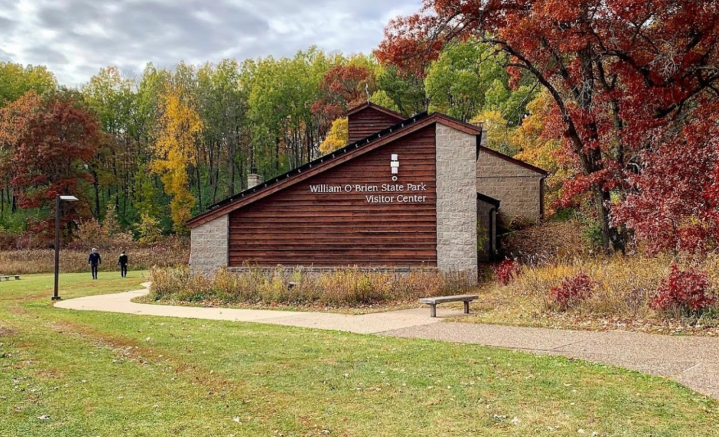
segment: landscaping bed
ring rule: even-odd
[[[610,257],[587,257],[553,261],[537,265],[530,265],[507,261],[495,269],[497,273],[495,280],[485,284],[479,290],[479,299],[473,306],[475,312],[472,316],[456,319],[463,322],[591,330],[623,330],[653,333],[719,336],[719,256],[711,255],[701,258],[624,256],[618,255]],[[703,304],[702,309],[692,309],[691,304]]]
[[[446,274],[433,270],[419,270],[403,273],[396,273],[380,271],[368,271],[357,268],[339,268],[324,272],[313,272],[302,268],[290,269],[279,267],[275,269],[250,268],[238,273],[221,270],[211,277],[190,274],[189,268],[153,269],[151,273],[152,284],[151,293],[142,301],[162,303],[177,303],[198,306],[225,306],[263,308],[277,308],[346,311],[363,313],[381,310],[398,309],[416,306],[418,298],[444,295],[463,294],[476,289],[476,280],[473,274],[455,273]]]

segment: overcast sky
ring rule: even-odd
[[[102,67],[113,65],[128,73],[139,74],[149,61],[160,67],[170,67],[181,61],[196,64],[228,58],[242,59],[269,56],[289,56],[314,44],[327,51],[340,51],[348,54],[360,52],[369,53],[382,40],[384,27],[390,18],[415,12],[420,8],[421,0],[128,0],[0,0],[0,60],[23,64],[46,65],[63,85],[74,86],[84,83]]]

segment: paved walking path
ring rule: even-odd
[[[55,307],[76,310],[90,310],[142,315],[251,322],[410,338],[419,338],[491,346],[541,354],[559,355],[619,366],[675,380],[696,391],[719,399],[719,339],[704,337],[677,337],[618,331],[599,332],[560,330],[442,322],[443,318],[461,316],[463,311],[438,307],[438,318],[429,318],[429,308],[423,308],[355,316],[329,313],[319,313],[151,305],[134,303],[130,300],[147,294],[147,289],[116,294],[93,296],[58,302]]]

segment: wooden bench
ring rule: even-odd
[[[17,280],[21,279],[19,275],[0,275],[0,277],[4,277],[6,281],[8,281],[10,280],[10,276],[15,276],[13,277]]]
[[[455,296],[448,296],[425,298],[421,298],[420,302],[430,305],[431,313],[431,317],[436,317],[436,306],[441,303],[452,302],[456,302],[460,301],[464,302],[464,313],[469,315],[469,303],[474,300],[478,299],[478,295],[457,295]]]

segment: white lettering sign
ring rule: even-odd
[[[365,195],[367,203],[375,204],[384,203],[423,203],[427,202],[427,196],[414,194],[428,191],[426,183],[409,183],[407,184],[386,184],[376,185],[358,184],[336,185],[318,184],[309,186],[309,192],[317,194],[348,193],[388,193],[397,195]]]

